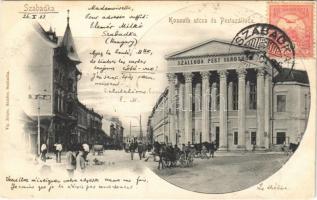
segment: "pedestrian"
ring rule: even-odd
[[[174,149],[175,153],[179,154],[181,151],[182,150],[178,147],[179,146],[175,144],[174,147]]]
[[[165,168],[164,159],[164,157],[166,153],[166,147],[164,143],[159,150],[159,156],[158,167],[159,171],[162,167],[162,169]]]
[[[145,158],[145,155],[147,151],[147,146],[144,142],[143,146],[142,157]]]
[[[89,145],[86,143],[85,142],[82,146],[83,150],[83,157],[86,162],[88,161],[87,158],[88,155],[90,151]]]
[[[70,178],[73,177],[74,173],[74,171],[76,168],[76,159],[74,146],[70,146],[68,149],[68,151],[66,153],[66,169],[68,173],[68,175]]]
[[[154,149],[149,146],[146,148],[145,157],[144,161],[147,162],[151,156],[154,156],[154,162],[155,160],[155,156]]]
[[[55,148],[56,159],[56,163],[61,163],[61,157],[62,147],[62,143],[61,145],[59,141],[58,143],[54,144]]]
[[[212,141],[210,145],[210,157],[214,158],[214,154],[216,147],[215,148],[215,143]]]
[[[41,147],[41,152],[40,157],[43,162],[47,162],[46,161],[47,147],[45,143],[43,143]]]
[[[76,172],[80,173],[78,174],[83,174],[86,168],[86,166],[85,162],[84,155],[85,150],[82,147],[79,151],[79,152],[76,158]]]
[[[131,156],[131,160],[133,160],[134,154],[135,149],[134,144],[135,143],[131,142],[129,148],[129,149]]]
[[[141,141],[138,143],[137,150],[139,155],[139,159],[142,160],[143,150],[143,145]]]
[[[256,143],[257,142],[253,141],[252,150],[254,152],[256,148]]]
[[[183,142],[181,151],[184,152],[185,152],[186,148],[186,146]]]
[[[207,147],[204,145],[202,145],[201,156],[201,158],[205,159],[203,158],[209,158],[207,154],[208,152]]]

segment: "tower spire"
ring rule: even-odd
[[[67,26],[69,26],[69,8],[67,11]]]

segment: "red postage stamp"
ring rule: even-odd
[[[278,27],[287,33],[291,40],[295,46],[295,51],[296,57],[305,57],[303,58],[313,57],[314,47],[314,24],[313,26],[314,20],[314,4],[293,4],[295,3],[285,4],[286,3],[281,4],[269,3],[269,23]]]

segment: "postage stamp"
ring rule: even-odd
[[[314,42],[313,33],[313,13],[314,7],[313,9],[314,4],[284,4],[286,3],[281,4],[269,3],[269,23],[275,25],[285,31],[294,43],[295,47],[296,56],[305,58],[309,57],[313,57],[314,45],[313,40]]]

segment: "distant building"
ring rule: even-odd
[[[116,146],[114,147],[122,148],[123,146],[124,141],[123,140],[124,129],[122,125],[122,122],[116,117],[112,117],[110,120],[111,124],[110,125],[110,131],[111,145]]]
[[[89,109],[84,105],[79,102],[78,102],[77,106],[78,118],[77,134],[75,134],[75,140],[71,143],[78,143],[99,144],[104,144],[105,142],[106,133],[102,130],[102,121],[103,117],[92,109]]]
[[[152,110],[152,112],[150,116],[149,117],[147,130],[147,134],[148,136],[153,138],[152,143],[155,141],[162,143],[162,142],[167,143],[169,142],[169,138],[171,138],[168,123],[169,125],[168,118],[168,106],[167,101],[168,89],[164,89],[166,90],[161,94]]]
[[[229,43],[212,40],[177,52],[167,56],[169,86],[162,94],[157,101],[149,118],[148,127],[148,134],[152,135],[154,141],[181,144],[207,142],[215,141],[220,150],[252,150],[253,146],[258,150],[265,150],[278,145],[299,142],[305,130],[310,106],[310,89],[307,71],[284,69],[272,80],[270,73],[275,69],[264,65],[257,57],[257,51],[246,47],[234,46]]]

